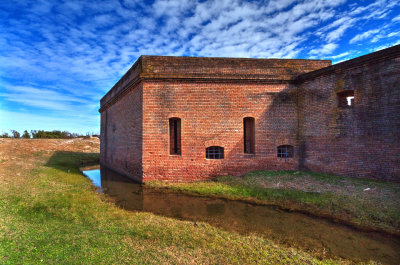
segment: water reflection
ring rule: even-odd
[[[84,173],[93,183],[93,184],[99,188],[101,188],[101,177],[100,170],[86,170],[88,171],[84,171]]]
[[[127,210],[151,212],[160,215],[185,220],[202,221],[224,229],[245,234],[255,233],[282,243],[316,253],[321,256],[335,256],[358,261],[376,260],[386,264],[400,264],[400,239],[372,232],[362,232],[349,227],[337,224],[324,219],[313,218],[303,214],[286,212],[273,207],[254,205],[242,202],[172,193],[159,191],[137,184],[107,168],[101,168],[101,175],[99,170],[84,171],[85,175],[92,179],[95,185],[101,186],[102,191],[112,197],[118,205]]]

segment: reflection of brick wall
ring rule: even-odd
[[[400,46],[397,46],[323,69],[300,77],[303,83],[299,86],[301,93],[299,99],[300,134],[303,146],[300,160],[301,166],[310,170],[359,177],[371,177],[381,179],[400,180]],[[337,93],[354,89],[354,107],[338,107],[338,100]]]
[[[362,176],[392,179],[399,178],[399,141],[400,121],[399,98],[399,46],[331,66],[329,61],[299,60],[209,58],[142,56],[101,101],[101,162],[123,173],[143,180],[162,179],[178,181],[205,179],[218,175],[232,174],[239,175],[252,170],[263,169],[296,169],[300,167],[318,171],[354,176]],[[181,118],[181,155],[170,155],[169,121],[171,117]],[[244,154],[243,121],[245,117],[255,117],[255,154]],[[338,108],[338,93],[345,90],[355,90],[354,108]],[[205,151],[207,146],[222,146],[225,150],[224,159],[218,160],[205,159]],[[277,157],[278,145],[291,145],[295,146],[293,158],[282,159]]]

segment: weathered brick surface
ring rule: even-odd
[[[121,94],[127,89],[135,85],[140,81],[154,79],[162,79],[185,80],[222,81],[234,82],[248,80],[255,82],[270,82],[277,83],[288,82],[301,74],[330,65],[332,61],[324,60],[307,60],[264,59],[236,58],[179,57],[168,56],[141,56],[127,72],[100,101],[101,105],[101,111],[118,100]]]
[[[374,178],[392,180],[400,180],[400,51],[399,46],[391,49],[355,59],[305,76],[304,83],[299,85],[299,133],[302,140],[302,149],[300,155],[300,166],[314,171],[327,172],[349,176]],[[337,93],[346,90],[354,90],[354,107],[342,108],[338,107]]]
[[[129,176],[138,181],[142,181],[142,150],[143,144],[142,140],[143,136],[142,119],[143,91],[142,84],[138,84],[137,86],[133,87],[122,97],[114,104],[110,107],[102,111],[101,116],[101,150],[100,163],[105,165],[121,173]]]
[[[350,176],[400,180],[399,164],[400,160],[400,80],[399,61],[400,45],[389,49],[331,66],[329,61],[300,60],[210,58],[143,56],[135,64],[101,101],[101,163],[141,181],[160,179],[175,181],[198,180],[226,174],[239,175],[256,169],[296,169],[301,168]],[[181,155],[170,155],[169,120],[173,117],[181,118]],[[246,116],[255,118],[255,154],[244,154],[243,120]],[[354,108],[338,108],[337,92],[354,89],[355,93]],[[225,150],[225,158],[220,160],[206,159],[207,146],[222,146]],[[277,145],[294,145],[294,158],[277,158]]]
[[[278,81],[289,81],[294,79],[300,74],[306,73],[327,66],[331,65],[331,61],[325,60],[277,59],[262,59],[240,58],[220,58],[198,57],[183,57],[161,56],[141,56],[142,72],[140,76],[146,78],[186,79],[200,79],[207,80],[212,79],[216,80],[220,79],[239,80]]]
[[[293,169],[297,167],[296,158],[281,159],[277,158],[276,149],[279,144],[290,144],[296,146],[296,122],[297,118],[294,87],[287,84],[252,84],[173,82],[163,82],[145,82],[143,90],[143,129],[145,133],[143,137],[143,166],[144,180],[156,179],[181,180],[192,180],[208,178],[212,176],[230,174],[239,175],[252,170],[261,169]],[[170,155],[169,148],[169,120],[172,116],[181,118],[181,133],[182,155]],[[244,117],[255,117],[256,147],[255,154],[244,154],[243,121]],[[214,159],[206,159],[206,150],[207,146],[220,146],[224,147],[225,158],[220,160]],[[286,96],[282,99],[279,92],[286,91]]]

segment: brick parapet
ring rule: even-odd
[[[345,71],[351,71],[356,68],[361,68],[361,67],[379,63],[380,62],[386,61],[390,60],[394,58],[400,57],[400,44],[395,46],[391,47],[368,54],[349,60],[342,62],[336,64],[303,74],[299,75],[294,81],[296,83],[301,83],[306,81],[311,80],[324,75],[328,75],[336,73],[341,73]]]
[[[263,59],[241,58],[225,58],[191,57],[159,56],[141,56],[127,72],[100,101],[100,112],[102,112],[110,105],[114,103],[132,87],[145,80],[154,81],[171,81],[175,80],[183,82],[214,82],[222,83],[226,82],[237,83],[256,83],[273,84],[286,83],[295,79],[298,75],[324,67],[331,65],[331,61],[327,60],[285,59]]]

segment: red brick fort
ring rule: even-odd
[[[221,58],[152,56],[141,56],[131,68],[101,100],[101,164],[141,182],[152,180],[187,181],[208,179],[220,175],[240,175],[253,170],[308,170],[354,177],[362,177],[400,181],[400,44],[386,49],[333,65],[327,60]]]

